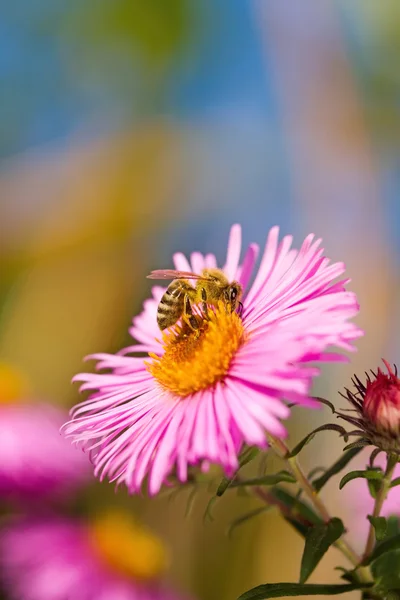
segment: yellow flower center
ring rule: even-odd
[[[162,542],[152,533],[133,521],[130,516],[122,512],[110,512],[96,519],[90,526],[90,539],[98,555],[108,566],[122,574],[141,581],[148,581],[156,579],[164,572],[168,564],[167,552]]]
[[[0,404],[11,404],[21,400],[25,400],[28,393],[29,386],[26,378],[23,373],[19,371],[16,367],[4,362],[0,362]]]
[[[245,342],[245,333],[241,318],[236,312],[227,312],[222,302],[215,310],[209,310],[209,319],[199,318],[199,330],[191,331],[185,324],[176,327],[163,335],[164,354],[160,356],[151,353],[150,356],[153,360],[147,364],[147,368],[163,388],[183,397],[214,385],[217,381],[222,381],[228,372],[231,362],[238,349]]]

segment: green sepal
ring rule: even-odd
[[[374,517],[370,515],[367,515],[367,518],[375,530],[375,536],[377,541],[382,541],[386,537],[387,531],[387,522],[386,518],[381,516],[379,517]]]
[[[341,455],[339,459],[318,478],[313,481],[313,486],[316,491],[320,491],[322,488],[330,479],[332,477],[339,473],[342,469],[346,467],[357,454],[359,454],[362,448],[357,447],[348,450]]]
[[[287,456],[287,458],[291,458],[296,456],[304,447],[306,445],[313,439],[316,433],[323,431],[329,431],[329,430],[338,432],[347,442],[347,432],[342,426],[335,424],[327,424],[319,427],[315,429],[302,439],[293,449]]]
[[[369,480],[375,480],[381,481],[384,475],[381,469],[373,468],[373,469],[369,468],[365,470],[358,470],[352,471],[346,474],[340,481],[339,488],[342,489],[348,482],[358,478],[363,478]]]
[[[339,518],[334,517],[329,522],[316,525],[310,528],[307,534],[301,563],[300,578],[300,583],[305,583],[332,544],[333,544],[341,537],[345,530],[343,523]]]
[[[374,462],[378,455],[382,452],[384,452],[379,448],[375,448],[371,453],[369,460],[369,465],[371,468],[374,467]]]
[[[369,445],[369,442],[365,440],[361,439],[355,441],[350,443],[343,448],[344,451],[349,450],[355,448],[360,448],[360,449],[364,448]]]
[[[272,583],[257,586],[241,595],[237,600],[264,600],[270,598],[276,598],[292,596],[319,595],[336,595],[346,593],[351,591],[370,588],[373,584],[311,584],[289,583]]]

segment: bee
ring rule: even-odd
[[[228,311],[232,312],[239,306],[241,311],[244,307],[240,301],[242,293],[242,287],[237,281],[229,282],[224,273],[218,269],[204,269],[200,275],[190,272],[165,269],[152,271],[147,278],[154,279],[173,279],[163,295],[157,308],[157,321],[159,328],[163,330],[175,324],[182,317],[184,321],[193,331],[199,329],[199,317],[193,313],[192,305],[200,304],[204,316],[208,318],[208,305],[217,306],[219,301],[223,301]],[[195,288],[190,284],[188,280],[195,280]]]

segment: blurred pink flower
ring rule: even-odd
[[[17,497],[30,501],[50,495],[59,496],[81,485],[90,478],[90,470],[81,453],[71,446],[59,433],[59,429],[65,418],[65,412],[49,405],[27,404],[0,404],[0,496]]]
[[[242,314],[229,313],[221,306],[210,311],[210,321],[204,321],[199,333],[182,336],[182,329],[176,328],[161,337],[156,320],[157,306],[166,288],[154,286],[152,298],[145,301],[143,312],[134,319],[130,333],[139,344],[120,351],[117,355],[97,354],[90,357],[99,361],[96,368],[110,371],[102,374],[82,373],[74,378],[84,382],[80,391],[92,390],[90,398],[74,408],[71,421],[64,428],[65,434],[91,453],[96,475],[125,483],[131,492],[139,492],[145,478],[149,475],[149,493],[155,495],[174,469],[180,481],[186,481],[189,464],[205,467],[211,462],[220,464],[229,476],[238,468],[237,454],[244,444],[266,447],[266,432],[282,438],[287,434],[281,422],[291,412],[283,400],[312,407],[317,404],[308,397],[313,377],[319,372],[310,361],[345,361],[343,356],[325,351],[330,346],[353,351],[351,342],[363,333],[349,321],[359,310],[355,294],[344,290],[348,280],[333,281],[345,271],[342,263],[330,264],[314,235],[307,236],[299,251],[291,249],[292,237],[287,236],[278,244],[279,229],[275,226],[269,233],[264,252],[253,282],[249,287],[258,253],[258,246],[251,243],[241,263],[241,227],[235,224],[231,230],[224,272],[229,281],[237,280],[244,289]],[[200,274],[204,268],[217,268],[216,256],[194,252],[189,261],[180,253],[174,255],[175,268]],[[147,356],[127,356],[141,353]]]
[[[9,524],[0,533],[0,568],[5,587],[10,597],[22,600],[177,600],[178,595],[161,587],[158,580],[136,580],[107,561],[95,543],[88,525],[71,519],[54,517],[45,519],[27,519]],[[136,556],[132,556],[133,563]]]

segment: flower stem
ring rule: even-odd
[[[394,470],[398,460],[396,456],[388,454],[387,457],[387,464],[385,473],[375,499],[375,502],[372,516],[375,518],[380,516],[381,511],[389,490]],[[375,529],[371,522],[367,540],[363,556],[363,560],[370,554],[374,547],[375,541]]]
[[[296,457],[291,457],[289,449],[282,440],[269,436],[269,441],[271,446],[279,456],[285,460],[303,492],[308,498],[324,522],[330,521],[331,516],[327,508],[315,489],[305,474]],[[357,570],[358,577],[361,582],[371,582],[371,578],[368,569],[359,567],[361,559],[349,543],[349,542],[342,538],[336,541],[335,545]]]

